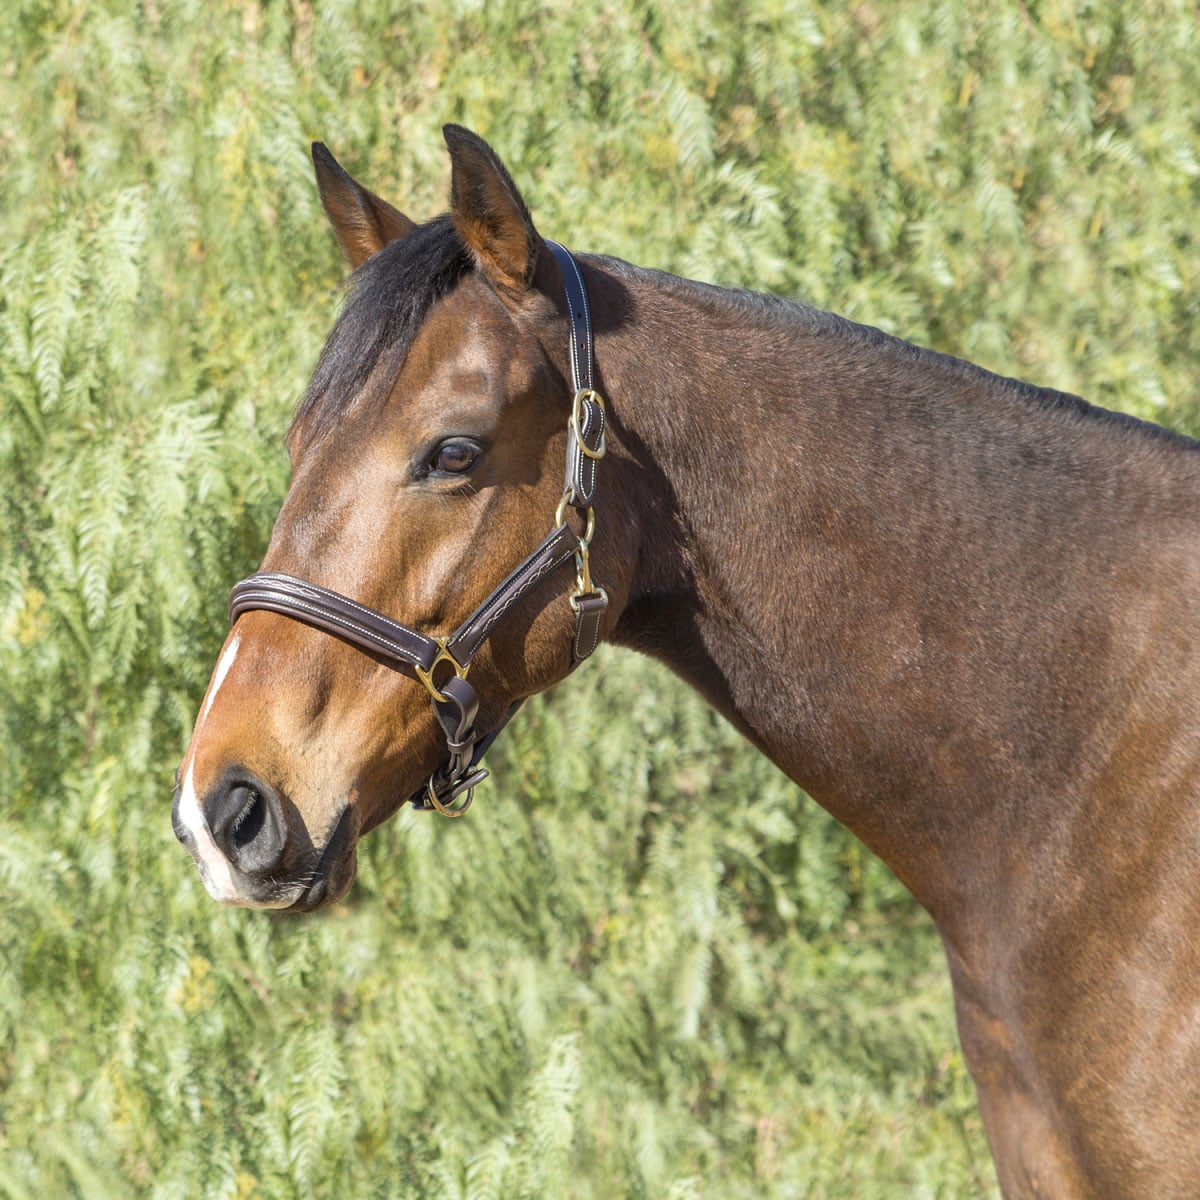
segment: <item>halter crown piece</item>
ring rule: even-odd
[[[570,362],[574,392],[568,429],[565,487],[549,534],[450,635],[432,636],[400,623],[341,594],[287,574],[262,571],[235,584],[228,603],[231,625],[243,612],[268,609],[336,636],[394,667],[411,669],[430,694],[435,715],[446,737],[448,759],[410,800],[415,808],[457,818],[472,804],[475,787],[489,775],[480,763],[487,750],[524,700],[515,701],[491,731],[480,738],[474,729],[480,700],[467,678],[470,663],[500,620],[544,579],[573,558],[577,576],[568,600],[577,620],[572,646],[572,667],[585,660],[596,647],[609,597],[590,577],[589,552],[595,529],[594,498],[597,467],[605,452],[605,413],[603,400],[593,385],[593,335],[586,289],[577,262],[568,251],[554,241],[546,241],[562,271],[570,326]],[[578,535],[567,522],[567,508],[576,509],[585,531]]]

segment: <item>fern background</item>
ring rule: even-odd
[[[511,165],[542,230],[573,244],[717,282],[797,295],[922,343],[1193,432],[1200,430],[1197,209],[1200,198],[1200,13],[1183,0],[883,2],[606,0],[602,5],[464,0],[395,7],[354,0],[10,0],[0,10],[0,1195],[8,1197],[696,1197],[995,1198],[994,1174],[957,1044],[941,955],[930,924],[884,868],[672,679],[643,662],[608,650],[567,686],[531,704],[492,756],[497,776],[469,821],[449,824],[406,811],[365,841],[359,884],[336,912],[305,920],[215,907],[168,827],[172,774],[222,638],[227,587],[256,566],[288,478],[281,436],[335,309],[342,268],[315,196],[307,143],[321,138],[368,184],[419,217],[442,210],[449,176],[439,126],[459,120],[487,136]]]

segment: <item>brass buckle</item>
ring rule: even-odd
[[[599,406],[601,413],[605,413],[603,398],[595,389],[585,388],[576,392],[573,400],[570,427],[574,432],[579,450],[585,457],[595,460],[603,458],[606,452],[606,436],[602,425],[600,442],[595,450],[590,449],[584,440],[582,430],[582,415],[584,403],[593,401]]]
[[[435,701],[446,702],[448,698],[438,690],[433,678],[434,673],[439,664],[443,662],[449,663],[458,679],[466,679],[470,664],[462,665],[448,648],[449,636],[441,636],[435,639],[438,647],[438,652],[427,671],[418,665],[414,669],[419,679],[429,692]]]

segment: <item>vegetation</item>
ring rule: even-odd
[[[287,480],[281,434],[336,307],[341,265],[316,201],[306,149],[318,137],[376,189],[418,217],[443,209],[448,175],[439,126],[457,119],[492,139],[525,189],[541,229],[571,244],[713,280],[802,296],[923,343],[1188,430],[1197,430],[1200,24],[1185,0],[942,0],[698,0],[694,3],[447,0],[401,7],[350,0],[12,0],[0,7],[0,980],[0,1197],[183,1197],[995,1197],[994,1176],[959,1051],[936,934],[889,873],[668,676],[612,651],[523,715],[494,757],[497,777],[466,822],[405,813],[365,841],[360,882],[337,912],[305,920],[217,908],[169,831],[171,778],[223,634],[225,591],[256,564]]]

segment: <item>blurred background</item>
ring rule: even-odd
[[[227,588],[256,567],[288,479],[282,435],[339,303],[343,266],[316,197],[307,147],[320,138],[359,179],[418,219],[444,210],[449,172],[439,127],[451,119],[476,129],[505,157],[545,235],[705,280],[797,296],[931,347],[1195,433],[1199,428],[1200,9],[1182,1],[601,0],[598,4],[444,0],[409,5],[347,0],[5,0],[0,18],[0,1197],[636,1197],[995,1198],[994,1174],[954,1032],[949,990],[934,929],[885,869],[674,680],[646,662],[607,649],[559,691],[530,704],[490,758],[496,774],[466,822],[404,812],[363,842],[360,880],[339,909],[309,919],[223,909],[211,902],[169,827],[172,776],[224,633]]]

